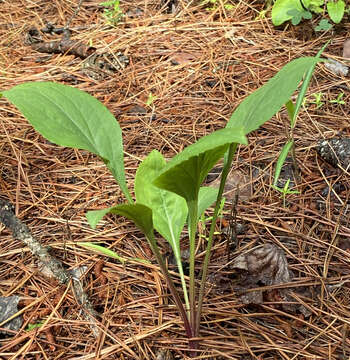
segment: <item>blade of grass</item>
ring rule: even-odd
[[[295,105],[293,118],[291,120],[291,126],[292,130],[295,127],[296,121],[297,116],[301,106],[307,90],[310,81],[315,67],[316,63],[312,65],[311,65],[310,69],[307,72],[304,80],[300,89],[300,91]],[[324,50],[328,45],[330,41],[330,40],[320,49],[315,58],[320,58],[321,55]]]
[[[284,163],[289,152],[294,143],[293,140],[289,140],[283,147],[279,156],[276,166],[273,185],[276,186],[278,180]]]

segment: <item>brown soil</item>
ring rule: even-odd
[[[166,13],[166,1],[121,1],[121,7],[126,17],[115,28],[106,26],[99,0],[85,0],[70,25],[73,39],[95,47],[102,52],[122,52],[130,57],[130,64],[124,70],[102,80],[91,79],[81,71],[81,60],[73,55],[38,53],[25,43],[26,33],[30,27],[42,28],[48,22],[62,28],[74,14],[78,1],[5,1],[0,1],[1,61],[0,88],[4,90],[27,81],[53,81],[72,85],[88,92],[102,101],[117,118],[123,130],[127,177],[131,189],[137,165],[153,148],[170,157],[200,137],[224,126],[236,106],[248,95],[262,85],[290,60],[302,56],[314,56],[328,39],[333,39],[324,55],[334,57],[341,56],[343,43],[350,28],[346,20],[332,32],[316,33],[312,29],[319,19],[292,26],[274,28],[270,19],[257,17],[264,6],[263,1],[238,1],[233,10],[226,10],[220,2],[210,12],[198,1],[177,1],[175,13]],[[88,266],[84,280],[85,290],[99,316],[97,320],[102,332],[97,339],[84,319],[71,289],[47,278],[37,269],[36,258],[3,227],[1,231],[0,296],[19,295],[25,304],[23,327],[9,336],[0,335],[0,359],[155,359],[159,349],[170,349],[175,359],[186,359],[187,340],[180,319],[158,267],[154,265],[121,264],[116,260],[99,255],[78,245],[81,241],[99,242],[126,257],[137,257],[155,262],[145,240],[132,224],[120,218],[108,216],[95,231],[88,226],[85,216],[87,210],[98,209],[124,201],[116,183],[101,161],[87,152],[55,146],[43,139],[6,99],[1,99],[0,121],[1,151],[0,173],[1,197],[8,199],[15,205],[16,214],[67,268]],[[231,258],[256,245],[272,243],[285,252],[294,279],[286,286],[295,290],[294,303],[308,308],[309,314],[284,310],[274,288],[265,287],[264,303],[257,305],[243,305],[234,288],[234,280],[220,280],[221,273],[232,279],[226,255],[226,239],[222,237],[216,240],[210,271],[220,278],[209,286],[204,305],[201,332],[201,351],[196,359],[348,359],[350,355],[349,327],[350,229],[348,218],[349,174],[326,164],[316,155],[317,140],[338,135],[349,136],[349,92],[335,87],[348,81],[332,74],[318,64],[308,91],[308,99],[313,100],[312,93],[322,92],[324,105],[318,109],[311,103],[301,112],[295,131],[296,155],[300,173],[296,189],[301,193],[287,196],[286,207],[281,196],[271,188],[275,164],[286,137],[288,119],[284,110],[249,137],[249,145],[239,149],[233,169],[249,180],[251,192],[237,203],[237,220],[246,224],[244,233],[238,236],[240,246],[231,253]],[[325,188],[340,182],[345,186],[335,196],[326,193]],[[145,103],[150,93],[156,96],[153,112]],[[345,105],[330,103],[343,90]],[[28,324],[44,322],[43,326],[27,331]],[[45,41],[60,39],[60,35],[44,35]],[[226,218],[231,213],[227,204]],[[169,248],[162,243],[163,252]]]

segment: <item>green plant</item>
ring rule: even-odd
[[[205,10],[211,11],[216,10],[219,5],[220,1],[221,0],[202,0],[201,4],[208,7],[205,8],[207,9]],[[232,10],[236,7],[229,1],[225,1],[223,5],[226,10]]]
[[[132,262],[137,262],[146,264],[149,263],[148,261],[143,259],[137,258],[124,258],[119,255],[114,251],[104,247],[104,246],[95,243],[87,242],[79,242],[77,245],[81,246],[88,249],[101,254],[107,257],[114,258],[121,262],[121,263]]]
[[[310,11],[307,11],[303,9],[301,10],[296,9],[292,9],[288,11],[287,14],[291,16],[291,22],[293,25],[297,25],[304,19],[308,19],[308,20],[312,18],[312,15]]]
[[[319,93],[314,93],[311,95],[315,98],[314,99],[313,101],[308,100],[306,97],[303,99],[303,101],[302,105],[306,107],[308,103],[311,104],[315,104],[317,109],[321,108],[325,103],[322,100],[323,93],[321,92]],[[344,105],[346,101],[342,100],[344,93],[342,92],[338,94],[337,98],[329,101],[331,103],[337,104],[340,105]]]
[[[308,107],[309,104],[313,104],[316,105],[316,109],[318,109],[322,107],[325,103],[322,101],[323,93],[321,92],[317,93],[314,93],[310,95],[314,98],[310,100],[309,98],[304,97],[302,102],[302,106],[304,107]]]
[[[336,24],[341,21],[346,11],[345,6],[345,0],[328,0],[330,1],[322,0],[276,0],[272,8],[272,21],[275,26],[279,26],[285,22],[291,20],[292,24],[295,25],[299,24],[302,19],[311,19],[312,13],[321,14],[327,11],[330,18]],[[327,20],[328,26],[325,22],[318,24],[317,31],[324,29],[328,30],[330,25]]]
[[[337,24],[338,22],[339,24],[344,15],[345,11],[345,1],[343,0],[339,0],[335,1],[327,1],[326,5],[328,13],[332,21]]]
[[[43,322],[39,322],[35,323],[29,323],[25,329],[25,331],[30,331],[34,329],[42,327],[42,325],[45,323]]]
[[[206,223],[210,222],[213,220],[213,216],[210,216],[206,217],[204,211],[201,216],[198,223],[199,227],[199,235],[197,235],[201,238],[208,240],[208,238],[205,233],[202,233],[202,230],[205,230],[206,226]],[[226,200],[225,196],[221,198],[217,219],[218,217],[221,221],[223,217],[223,212]],[[216,235],[220,234],[220,232],[217,232],[213,234]]]
[[[344,95],[344,93],[342,92],[340,93],[339,93],[336,99],[330,100],[330,103],[336,103],[334,104],[344,105],[345,103],[343,99],[342,101],[342,99]]]
[[[288,100],[285,104],[290,122],[290,128],[287,134],[287,141],[283,147],[279,156],[276,166],[275,170],[273,186],[276,186],[279,177],[284,163],[286,159],[289,152],[291,152],[293,162],[294,170],[297,171],[297,165],[295,153],[294,138],[294,131],[296,124],[297,117],[301,107],[305,105],[306,99],[305,95],[314,70],[315,64],[310,67],[310,68],[306,73],[305,77],[303,80],[295,105],[292,100]],[[320,57],[322,53],[329,43],[329,41],[320,49],[315,58],[320,61]]]
[[[329,22],[327,19],[321,19],[317,26],[313,29],[317,32],[322,31],[326,31],[330,30],[333,26]]]
[[[233,113],[226,127],[203,137],[166,162],[161,153],[154,149],[142,162],[136,172],[134,190],[136,201],[132,198],[126,182],[121,129],[112,114],[97,100],[86,93],[72,87],[49,82],[25,83],[3,92],[4,96],[16,105],[37,131],[50,141],[59,145],[88,150],[101,158],[112,173],[128,202],[100,210],[89,211],[86,216],[90,225],[95,228],[102,217],[109,213],[117,214],[132,220],[144,234],[166,280],[170,291],[182,318],[189,341],[190,355],[194,355],[199,343],[190,339],[199,336],[201,313],[214,233],[225,183],[238,145],[247,143],[246,134],[257,129],[279,111],[297,88],[305,73],[313,68],[320,58],[305,57],[293,60],[282,68],[278,73],[263,86],[246,98]],[[195,275],[197,228],[201,214],[215,201],[215,206],[206,244],[205,257],[201,261],[202,266],[199,292],[196,286]],[[171,246],[177,261],[184,297],[185,306],[175,286],[160,252],[155,234],[155,229]],[[188,287],[183,273],[180,249],[180,236],[187,221],[190,255],[189,283]],[[224,162],[219,189],[201,186],[209,171],[223,157]]]
[[[312,95],[314,98],[314,100],[309,102],[312,104],[315,104],[316,105],[316,109],[317,109],[321,108],[324,104],[324,102],[322,102],[322,99],[323,93],[321,92],[317,93],[313,93]]]
[[[120,6],[120,0],[110,0],[100,3],[100,5],[104,7],[104,16],[106,19],[109,25],[116,26],[120,21],[124,15],[122,10]]]
[[[272,185],[273,188],[279,192],[282,193],[283,201],[283,206],[286,207],[286,196],[290,194],[299,194],[299,191],[295,190],[292,190],[289,188],[290,180],[289,178],[285,183],[283,187],[284,188],[278,187],[276,184]]]
[[[148,98],[146,102],[146,105],[149,106],[153,105],[154,102],[158,97],[154,95],[151,93],[149,93]]]

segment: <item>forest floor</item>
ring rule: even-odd
[[[202,136],[225,126],[233,111],[245,97],[264,84],[291,60],[303,56],[315,56],[324,44],[332,39],[323,56],[339,58],[350,26],[347,22],[327,32],[314,32],[314,27],[320,19],[307,20],[297,26],[273,27],[268,12],[266,18],[259,16],[264,8],[264,1],[234,1],[229,10],[219,0],[210,10],[200,1],[122,1],[120,5],[124,16],[115,27],[108,26],[99,0],[85,0],[77,11],[78,1],[5,0],[0,3],[0,90],[7,90],[18,84],[31,81],[51,81],[72,85],[95,96],[115,115],[123,131],[127,181],[131,189],[138,164],[154,148],[169,158]],[[318,140],[350,136],[348,79],[330,73],[321,63],[316,68],[294,131],[298,179],[292,179],[296,193],[283,198],[272,186],[276,162],[287,137],[289,122],[285,109],[249,136],[249,145],[239,147],[231,174],[240,188],[236,210],[236,222],[241,230],[235,240],[235,246],[227,246],[228,238],[221,229],[230,222],[232,201],[227,201],[215,243],[203,311],[198,359],[270,360],[275,359],[350,359],[349,324],[350,272],[349,173],[326,163],[316,152]],[[89,227],[84,213],[126,201],[106,166],[95,156],[85,151],[56,146],[39,135],[13,105],[3,97],[0,101],[0,177],[1,197],[13,203],[17,217],[28,226],[32,234],[68,269],[85,266],[84,289],[97,315],[95,324],[100,331],[94,332],[84,316],[70,285],[63,285],[42,274],[32,253],[5,228],[1,226],[0,269],[0,297],[18,296],[22,324],[15,330],[0,333],[0,359],[188,359],[188,343],[181,320],[167,289],[165,282],[145,239],[131,223],[120,217],[107,216],[95,230]],[[122,54],[130,61],[117,71],[102,71],[102,76],[91,76],[82,66],[84,60],[73,54],[51,54],[36,51],[27,37],[39,36],[42,42],[60,40],[62,35],[41,32],[50,23],[56,28],[66,26],[70,20],[71,40],[96,48],[97,53]],[[241,273],[232,268],[232,260],[241,254],[261,248],[273,252],[273,259],[286,259],[290,280],[282,285],[261,281],[249,285],[250,291],[257,295],[249,300],[237,289]],[[124,256],[149,260],[150,264],[122,263],[81,246],[80,242],[95,242]],[[169,246],[159,240],[163,253],[169,253]],[[201,264],[204,255],[199,250],[196,264]],[[151,93],[154,98],[152,105],[145,104]],[[187,239],[184,235],[181,248],[187,249]],[[323,94],[317,105],[313,94]],[[333,102],[341,94],[344,104]],[[280,270],[267,263],[272,273]]]

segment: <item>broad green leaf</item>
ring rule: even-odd
[[[311,11],[315,13],[322,13],[323,11],[323,6],[325,2],[325,0],[303,0],[303,2],[306,8]]]
[[[125,204],[123,205],[119,205],[109,208],[109,212],[123,216],[133,221],[140,230],[144,233],[149,244],[154,254],[155,255],[168,284],[177,306],[185,323],[187,328],[189,328],[188,319],[180,298],[167,270],[165,263],[157,245],[154,235],[153,227],[152,214],[152,210],[148,207],[142,204]],[[189,329],[188,334],[192,333]]]
[[[148,207],[144,205],[140,204],[123,204],[100,210],[90,211],[86,214],[89,224],[94,228],[99,221],[108,213],[117,214],[125,217],[133,221],[136,225],[146,236],[151,235],[153,236],[153,231],[152,210]]]
[[[22,113],[39,133],[52,142],[59,145],[87,150],[101,157],[108,167],[119,184],[128,201],[133,202],[126,185],[123,157],[123,150],[121,130],[119,124],[107,108],[96,99],[87,93],[66,85],[49,82],[34,82],[18,85],[9,90],[3,92],[3,95],[11,101]]]
[[[153,150],[143,161],[139,166],[136,173],[135,182],[135,194],[137,203],[145,205],[152,209],[152,213],[154,228],[168,241],[172,248],[175,257],[179,272],[184,293],[186,307],[189,308],[189,303],[185,278],[182,263],[180,245],[180,238],[187,216],[188,211],[186,202],[184,198],[174,193],[156,187],[153,183],[155,179],[166,165],[166,161],[160,152]]]
[[[187,147],[168,162],[164,169],[154,182],[155,185],[161,188],[175,193],[185,198],[187,202],[197,199],[200,186],[210,170],[220,158],[222,158],[230,143],[236,143],[247,144],[246,138],[239,127],[228,129],[221,129],[201,138],[195,143]]]
[[[98,223],[106,214],[111,213],[120,215],[125,217],[133,221],[140,230],[147,236],[153,237],[153,231],[152,210],[148,207],[144,205],[140,204],[123,204],[99,210],[88,211],[86,215],[88,221],[91,227],[95,228]]]
[[[312,17],[312,16],[311,12],[303,10],[302,11],[295,9],[291,10],[290,10],[286,13],[291,16],[292,16],[291,21],[292,24],[294,25],[298,25],[302,19],[311,19]]]
[[[282,106],[287,103],[293,93],[297,88],[305,73],[308,69],[322,59],[311,57],[302,57],[294,60],[285,65],[277,74],[264,85],[258,89],[242,101],[232,115],[226,127],[227,128],[234,127],[243,128],[245,134],[255,130],[277,113]]]
[[[157,245],[156,238],[155,240],[154,234],[152,216],[152,210],[148,207],[142,204],[122,204],[124,205],[119,205],[100,211],[100,214],[95,213],[91,218],[95,222],[97,218],[103,214],[110,213],[117,214],[125,217],[133,221],[140,230],[144,233],[149,244],[154,254],[155,255],[168,284],[168,285],[176,303],[184,321],[186,323],[186,327],[190,327],[189,326],[186,313],[181,302],[181,300],[166,268],[165,263]],[[189,329],[189,334],[191,333]]]
[[[340,23],[344,15],[345,9],[345,3],[343,0],[340,0],[336,1],[328,1],[327,4],[327,10],[330,17],[333,22],[337,24]]]
[[[292,19],[293,15],[290,14],[290,11],[296,10],[300,12],[304,11],[304,10],[300,2],[300,0],[276,0],[273,6],[271,14],[272,17],[272,21],[273,25],[278,26],[287,21]]]
[[[200,218],[206,209],[207,209],[216,201],[219,189],[218,188],[208,187],[200,187],[198,201],[198,219]]]
[[[149,239],[153,238],[153,231],[152,210],[148,207],[141,204],[124,204],[115,206],[110,209],[110,213],[117,214],[125,217],[133,221],[136,225],[146,236]]]
[[[135,193],[137,203],[145,205],[152,209],[154,228],[169,242],[173,249],[175,257],[181,260],[180,249],[180,236],[184,226],[187,216],[187,208],[186,201],[181,196],[157,187],[152,183],[166,165],[164,157],[157,150],[153,150],[143,161],[138,168],[135,179]]]
[[[86,217],[88,222],[91,227],[91,228],[95,229],[97,225],[105,215],[109,213],[111,208],[106,208],[99,210],[95,210],[89,211],[86,213]]]
[[[284,163],[287,156],[290,150],[293,145],[293,140],[289,140],[283,147],[279,156],[276,166],[275,174],[274,178],[274,182],[273,183],[275,187],[277,183]]]

